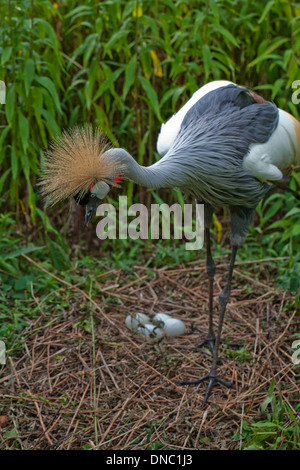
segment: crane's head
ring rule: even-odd
[[[96,182],[81,198],[79,193],[73,196],[76,202],[81,205],[85,206],[85,223],[87,226],[96,213],[97,209],[101,202],[112,188],[120,181],[121,181],[124,175],[120,175],[115,178],[114,183],[112,185],[105,182],[106,181],[102,181]]]
[[[41,194],[49,199],[49,206],[53,205],[66,198],[73,196],[77,203],[86,207],[85,220],[86,226],[91,221],[96,212],[98,206],[111,189],[123,178],[124,166],[121,161],[117,158],[105,139],[98,129],[94,130],[89,126],[82,128],[76,127],[68,132],[64,132],[62,136],[55,139],[46,151],[43,168],[42,175],[38,184],[41,186]]]

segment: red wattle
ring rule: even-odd
[[[118,183],[121,181],[122,181],[124,175],[122,174],[118,175],[115,179],[114,184],[113,182],[112,188]]]

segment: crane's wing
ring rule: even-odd
[[[199,142],[205,140],[215,146],[222,141],[235,155],[243,158],[243,165],[246,171],[253,176],[263,181],[274,181],[283,179],[282,170],[300,163],[300,124],[293,116],[277,108],[274,104],[267,101],[251,90],[241,86],[231,84],[208,93],[188,111],[182,122],[180,132],[184,135],[189,134],[193,128],[198,129],[198,136]],[[211,136],[211,129],[214,129],[215,136]]]
[[[214,119],[218,127],[215,126],[215,132],[228,137],[240,136],[242,132],[244,144],[261,143],[266,142],[274,131],[278,123],[278,109],[274,104],[264,100],[263,98],[245,87],[230,84],[224,87],[219,88],[206,94],[201,100],[197,101],[187,113],[182,122],[180,132],[186,132],[186,129],[194,126],[198,127],[200,132],[209,134],[205,124]]]
[[[211,82],[203,86],[198,90],[194,93],[187,103],[175,114],[165,123],[161,125],[160,133],[159,133],[157,141],[157,150],[160,155],[163,156],[166,154],[171,147],[176,137],[179,132],[182,122],[188,111],[193,107],[195,103],[202,99],[206,94],[221,87],[234,84],[232,82],[223,80]]]
[[[177,187],[182,188],[199,198],[213,205],[242,205],[246,207],[255,207],[259,200],[269,191],[269,185],[265,181],[274,181],[282,178],[281,168],[287,168],[290,161],[295,161],[294,156],[290,157],[289,153],[294,141],[288,147],[286,143],[289,138],[288,134],[278,154],[270,143],[274,138],[278,145],[280,138],[279,127],[281,122],[280,111],[274,103],[268,102],[252,91],[234,84],[228,84],[205,94],[188,110],[182,120],[180,128],[167,153],[155,164],[160,166],[161,171],[168,172],[176,182]]]
[[[182,122],[181,127],[174,145],[178,143],[185,146],[194,144],[195,151],[205,153],[209,148],[222,155],[231,153],[233,157],[243,160],[243,166],[248,173],[263,181],[272,180],[281,180],[283,176],[280,168],[286,168],[295,163],[296,158],[295,149],[292,144],[291,133],[287,133],[287,119],[283,120],[279,110],[274,104],[265,100],[254,92],[246,88],[232,84],[210,92],[197,102],[187,113]],[[290,129],[293,125],[291,120]]]

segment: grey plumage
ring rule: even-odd
[[[188,112],[182,123],[180,131],[174,143],[167,153],[159,162],[161,171],[167,174],[175,174],[178,187],[215,207],[221,205],[240,205],[245,207],[254,208],[270,189],[269,185],[258,180],[244,170],[243,159],[247,153],[251,144],[266,142],[278,124],[278,109],[273,103],[253,104],[241,108],[233,102],[226,100],[222,107],[219,98],[225,90],[221,88],[209,93],[196,103]],[[232,88],[229,86],[225,88],[228,96],[228,89],[234,93],[237,87]]]

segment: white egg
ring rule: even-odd
[[[142,313],[137,313],[135,317],[128,315],[125,320],[125,323],[127,327],[133,330],[137,330],[140,325],[144,325],[150,321],[150,318],[146,315]]]
[[[125,323],[128,328],[132,329],[136,329],[137,327],[137,322],[135,318],[130,315],[128,315],[125,320]]]
[[[163,336],[164,332],[169,336],[175,337],[180,335],[184,333],[186,329],[185,325],[181,320],[174,318],[167,314],[162,313],[158,313],[154,315],[153,320],[154,324],[150,323],[150,319],[149,316],[139,312],[134,317],[130,315],[126,316],[125,322],[126,326],[132,330],[144,334],[147,338],[154,337],[159,337]]]
[[[153,320],[155,321],[166,322],[164,321],[172,318],[170,315],[162,313],[158,313],[154,315]]]
[[[164,335],[163,330],[159,328],[152,324],[148,323],[143,326],[139,326],[137,329],[137,331],[143,334],[148,337],[154,337],[152,336],[160,337]]]
[[[137,313],[136,316],[136,318],[139,323],[139,324],[146,325],[144,324],[149,323],[150,319],[148,315],[141,313]]]
[[[186,329],[185,325],[184,324],[181,320],[173,318],[170,318],[165,320],[163,328],[167,335],[175,337],[180,335],[184,333]]]

